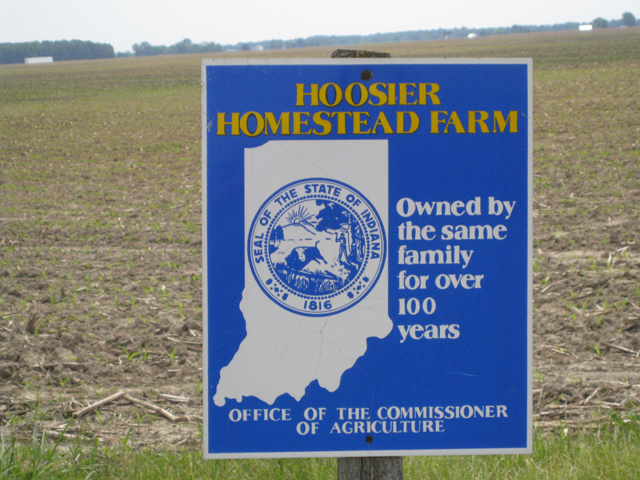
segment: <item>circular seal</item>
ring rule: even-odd
[[[248,240],[248,256],[251,269],[258,283],[267,296],[283,308],[298,314],[310,316],[332,315],[350,308],[363,299],[376,283],[384,266],[386,254],[386,237],[380,217],[371,203],[357,190],[339,181],[322,178],[311,178],[294,182],[279,189],[259,209],[251,225]]]

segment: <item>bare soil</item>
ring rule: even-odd
[[[99,444],[162,447],[200,443],[202,423],[202,333],[199,56],[81,62],[48,68],[16,66],[1,68],[0,148],[0,428],[24,440],[37,433],[74,435]],[[519,56],[527,56],[527,46],[552,60],[535,65],[534,344],[534,419],[539,425],[572,429],[593,424],[612,413],[631,420],[640,400],[640,223],[639,98],[638,57],[599,64],[596,60],[563,66],[556,56],[572,51],[564,41],[579,42],[575,37],[541,35],[514,42]],[[473,45],[487,54],[507,51],[509,46],[491,39]],[[123,390],[126,395],[79,416],[84,407]],[[640,29],[627,29],[624,41],[639,44]],[[602,48],[618,49],[609,32],[602,36]],[[435,56],[434,42],[423,42],[423,51]],[[419,55],[421,46],[412,43],[410,55]],[[313,50],[310,55],[328,57],[324,50]],[[441,42],[443,52],[452,49],[451,43]],[[155,410],[133,400],[153,403]]]

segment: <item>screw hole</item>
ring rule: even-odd
[[[373,73],[369,70],[364,70],[361,74],[361,79],[364,81],[368,81],[372,79],[373,77]]]
[[[366,438],[366,442],[367,444],[371,444],[373,441],[373,436],[369,435]]]

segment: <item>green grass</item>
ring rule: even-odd
[[[226,480],[257,479],[336,479],[336,458],[308,459],[204,460],[200,448],[191,446],[172,450],[131,450],[125,439],[115,447],[88,446],[77,440],[59,440],[52,442],[36,434],[28,445],[4,440],[0,452],[0,479],[106,479],[120,478],[129,480],[144,479],[222,479]],[[595,432],[583,432],[568,436],[561,427],[556,433],[535,433],[534,455],[466,456],[436,457],[404,457],[404,479],[537,479],[626,479],[640,478],[640,426],[636,420],[626,423],[614,415]]]

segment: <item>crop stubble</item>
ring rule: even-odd
[[[24,439],[36,430],[71,434],[107,444],[125,440],[132,446],[166,446],[200,442],[202,343],[200,139],[200,56],[187,55],[65,63],[42,66],[6,66],[0,68],[0,421],[1,429]],[[536,420],[547,427],[588,425],[607,411],[628,416],[640,402],[640,290],[639,262],[640,158],[639,98],[640,28],[605,31],[520,35],[463,40],[401,43],[367,46],[394,56],[467,57],[534,57],[534,411]],[[279,52],[260,52],[260,56],[297,56],[329,58],[331,47]],[[87,405],[124,389],[128,393],[78,418],[72,415]],[[178,422],[130,400],[134,396],[175,414]]]

